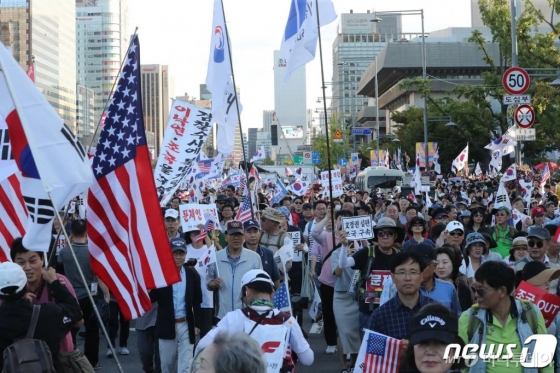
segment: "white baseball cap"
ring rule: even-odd
[[[0,296],[9,296],[21,291],[25,287],[27,283],[27,278],[25,273],[23,269],[20,265],[10,262],[4,262],[0,264]],[[10,287],[17,287],[15,292],[6,293],[4,290]]]
[[[244,274],[241,281],[241,288],[249,284],[257,282],[264,282],[270,284],[274,288],[274,283],[268,273],[262,270],[258,269],[253,269]],[[243,292],[240,293],[240,299],[243,295]]]
[[[177,210],[173,209],[167,209],[165,213],[165,218],[172,217],[170,218],[178,219],[179,217],[179,212]]]
[[[460,230],[464,232],[464,225],[457,221],[452,221],[447,224],[446,229],[447,232],[452,232],[456,230]]]

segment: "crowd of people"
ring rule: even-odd
[[[512,208],[496,197],[491,185],[464,177],[453,181],[438,181],[430,194],[418,195],[355,190],[348,184],[343,195],[332,200],[312,190],[304,197],[287,195],[274,205],[259,190],[258,208],[248,219],[236,220],[244,193],[231,185],[216,194],[206,190],[203,203],[216,203],[220,227],[201,236],[202,226],[185,231],[180,227],[180,205],[188,202],[188,194],[180,193],[161,211],[169,241],[161,245],[170,249],[182,281],[150,292],[151,310],[135,321],[137,347],[144,372],[265,372],[272,362],[263,358],[259,335],[288,331],[286,354],[279,359],[278,372],[293,372],[296,365],[312,365],[318,352],[311,349],[304,327],[303,311],[315,285],[321,298],[320,312],[312,322],[321,324],[328,355],[336,355],[342,373],[354,371],[365,331],[369,330],[404,342],[400,372],[451,372],[466,368],[470,372],[537,372],[518,363],[526,339],[533,334],[550,334],[560,339],[559,315],[547,328],[541,310],[531,302],[513,297],[521,281],[560,296],[560,245],[556,240],[560,219],[556,184],[544,185],[545,193],[536,192],[529,204],[512,189],[507,196]],[[52,364],[57,372],[86,372],[99,369],[100,325],[87,291],[93,293],[114,350],[107,346],[106,356],[130,354],[128,343],[130,322],[124,318],[109,290],[90,269],[86,221],[75,217],[68,224],[74,255],[69,247],[58,247],[55,239],[49,252],[28,250],[18,238],[11,244],[11,263],[0,263],[0,352],[8,351],[18,338],[24,338],[37,304],[41,310],[34,338],[45,341],[52,355]],[[443,358],[449,344],[501,345],[514,344],[513,359],[489,358],[464,359],[459,351],[452,360]],[[373,239],[352,241],[343,228],[342,219],[370,215],[373,226]],[[290,312],[280,311],[273,302],[274,294],[284,284],[292,299]],[[539,372],[560,372],[560,359],[554,359]],[[512,210],[528,214],[523,220],[515,222]],[[215,261],[208,261],[205,254],[210,249],[216,250]],[[7,366],[7,355],[0,353],[0,366]],[[82,348],[78,349],[77,335],[85,337]],[[532,357],[534,344],[526,351]],[[55,236],[61,227],[54,225]]]

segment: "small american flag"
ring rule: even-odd
[[[206,239],[208,231],[211,231],[215,229],[214,227],[214,223],[212,220],[208,220],[201,231],[196,237],[195,235],[194,241],[197,242],[204,241],[202,240]]]
[[[548,163],[547,163],[544,168],[540,184],[541,187],[543,187],[550,178],[551,175],[550,174]]]
[[[291,308],[289,292],[285,281],[280,286],[276,291],[273,298],[273,302],[276,308],[280,311],[284,312],[291,313]]]
[[[212,165],[213,159],[209,159],[207,160],[197,161],[198,167],[201,173],[209,173]]]
[[[368,373],[380,372],[389,373],[398,373],[403,344],[402,340],[395,339],[381,334],[366,330],[358,356],[357,363],[358,365],[353,372]]]
[[[244,222],[253,218],[253,216],[251,202],[255,203],[255,196],[256,195],[252,194],[252,199],[250,199],[248,194],[249,192],[248,188],[245,188],[244,192],[243,201],[240,206],[239,208],[236,216],[236,220],[238,220],[242,222]]]

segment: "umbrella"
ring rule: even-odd
[[[534,166],[535,169],[544,170],[545,167],[548,163],[549,170],[552,171],[560,167],[555,163],[553,162],[545,162]]]

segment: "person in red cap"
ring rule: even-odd
[[[532,219],[528,219],[525,221],[523,221],[523,226],[522,231],[527,232],[530,227],[544,227],[545,217],[546,210],[541,206],[535,206],[530,211]]]

